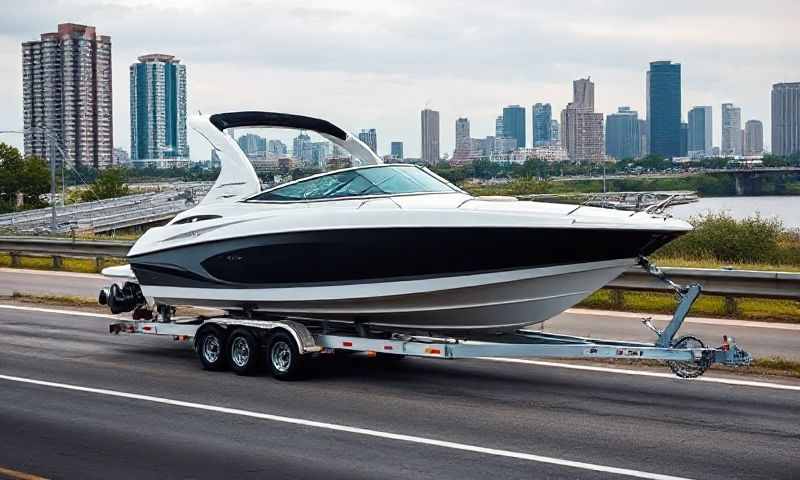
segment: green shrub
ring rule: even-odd
[[[791,233],[784,231],[782,222],[776,219],[757,216],[739,220],[733,218],[724,213],[719,213],[689,219],[696,229],[659,250],[656,255],[664,257],[679,257],[691,259],[713,258],[723,262],[742,263],[784,263],[793,264],[800,260],[800,239]]]

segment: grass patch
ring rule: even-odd
[[[702,295],[697,300],[690,311],[690,315],[700,316],[795,323],[800,323],[800,301],[753,298],[735,298],[735,311],[731,311],[731,305],[724,297],[711,295]],[[588,308],[653,313],[672,314],[679,303],[674,295],[668,293],[627,291],[613,291],[609,289],[601,289],[580,303],[579,307]]]
[[[99,307],[97,299],[87,297],[63,295],[51,295],[31,294],[19,292],[13,292],[11,296],[6,298],[14,302],[33,304],[41,304],[80,307]]]
[[[104,258],[99,267],[95,259],[85,258],[74,258],[62,257],[62,268],[58,271],[64,271],[82,273],[98,273],[99,270],[108,266],[121,265],[126,264],[122,259],[108,258]],[[19,264],[14,267],[20,268],[40,270],[54,270],[53,265],[52,257],[34,256],[19,256]],[[10,254],[0,254],[0,267],[12,267],[12,259]]]

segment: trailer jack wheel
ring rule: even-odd
[[[711,361],[709,357],[703,356],[702,358],[692,361],[667,361],[668,365],[674,374],[682,378],[696,378],[702,375],[710,365]],[[699,339],[692,336],[682,336],[673,342],[673,348],[680,349],[704,349],[706,345]]]

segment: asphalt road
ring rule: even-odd
[[[720,344],[723,333],[732,336],[748,351],[756,357],[777,356],[800,361],[800,325],[771,325],[775,328],[754,328],[737,324],[702,323],[689,319],[681,330],[681,334],[692,334],[715,346]],[[609,338],[642,341],[654,341],[653,334],[641,325],[638,315],[610,312],[594,312],[571,310],[547,321],[542,327],[546,331],[599,338]],[[79,274],[63,272],[41,272],[0,268],[0,295],[21,292],[39,294],[72,295],[95,298],[100,289],[108,285],[110,281],[99,275]],[[662,327],[667,321],[665,316],[655,315],[657,324]]]
[[[800,477],[800,391],[475,360],[449,361],[409,358],[390,364],[356,355],[316,363],[316,375],[307,381],[284,383],[263,375],[252,378],[202,371],[188,345],[165,339],[106,335],[107,318],[0,309],[0,467],[51,478],[468,478],[673,478],[719,479],[742,478],[788,479]],[[630,469],[623,474],[610,472],[606,467]]]

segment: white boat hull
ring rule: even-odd
[[[141,285],[144,295],[164,304],[202,306],[233,310],[246,308],[261,313],[358,322],[369,326],[396,329],[447,331],[486,330],[490,331],[513,330],[545,321],[577,303],[619,275],[635,262],[634,258],[587,263],[425,279],[332,286],[242,289],[203,288]]]

